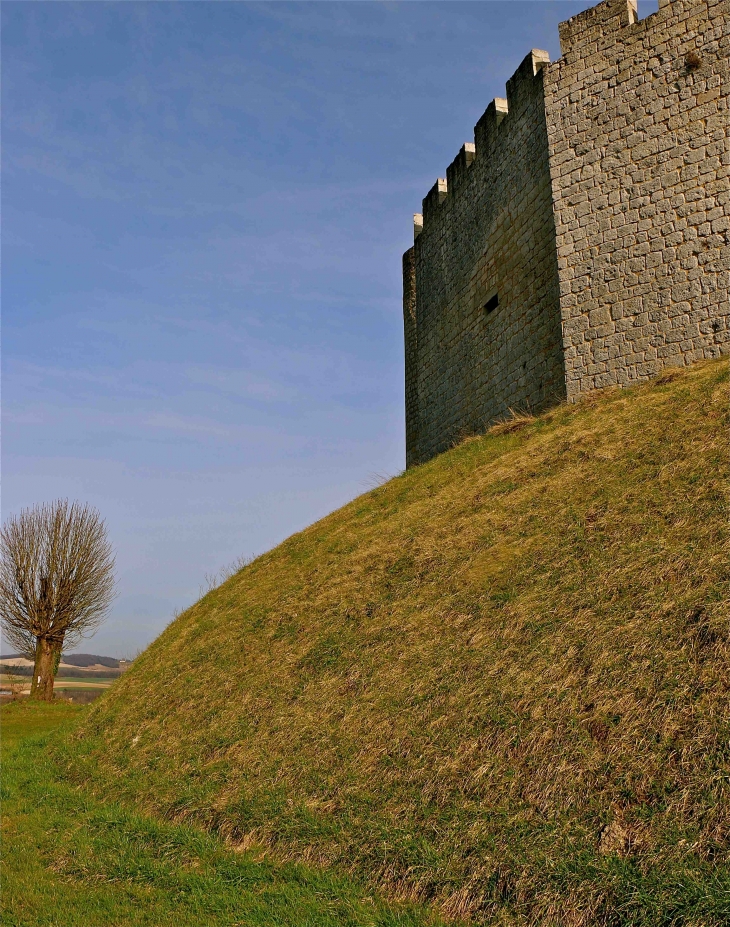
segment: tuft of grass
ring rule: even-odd
[[[12,704],[0,709],[3,757],[2,807],[3,841],[3,924],[19,927],[239,927],[418,927],[437,923],[413,906],[388,905],[341,877],[293,863],[281,864],[248,851],[237,853],[195,827],[172,825],[131,811],[112,799],[96,800],[65,779],[48,743],[54,728],[68,728],[80,709],[59,702],[50,704]],[[73,754],[61,751],[69,763]]]
[[[487,432],[491,435],[509,434],[520,430],[526,426],[532,424],[536,421],[536,416],[528,412],[510,409],[509,414],[491,426]]]
[[[381,485],[247,565],[178,618],[87,715],[67,774],[100,794],[112,787],[139,806],[176,822],[198,822],[234,846],[255,846],[353,873],[397,897],[429,903],[449,915],[502,925],[718,925],[730,923],[730,623],[727,545],[728,427],[727,361],[701,364],[637,388],[610,391],[495,429]]]

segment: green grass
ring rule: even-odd
[[[71,677],[57,677],[54,682],[54,692],[56,687],[67,688],[79,687],[104,688],[109,688],[115,680],[96,678],[82,679]]]
[[[46,733],[60,728],[78,716],[79,708],[69,703],[57,702],[52,703],[17,701],[0,707],[0,749],[3,761],[9,759],[10,751],[17,746],[20,740]]]
[[[55,680],[55,684],[75,685],[84,685],[92,684],[97,686],[108,686],[113,684],[119,677],[99,676],[88,675],[83,677],[71,676],[58,676]]]
[[[88,712],[67,775],[100,796],[112,789],[135,806],[175,822],[200,824],[232,846],[266,846],[279,857],[314,862],[353,874],[378,888],[484,924],[597,925],[604,927],[718,926],[730,923],[730,663],[727,496],[729,455],[727,361],[694,366],[633,389],[602,392],[579,404],[504,424],[369,492],[248,565],[181,615]]]
[[[44,704],[12,703],[0,709],[3,762],[2,803],[3,825],[3,925],[22,927],[200,927],[224,925],[254,927],[366,927],[413,927],[427,923],[423,914],[412,907],[386,905],[339,877],[291,863],[283,865],[250,853],[235,853],[197,828],[167,824],[129,811],[113,800],[97,801],[65,779],[47,746],[52,729],[70,725],[81,710],[65,703]]]

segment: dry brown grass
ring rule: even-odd
[[[230,842],[275,847],[277,853],[349,869],[400,896],[433,902],[447,915],[496,924],[593,925],[718,924],[730,922],[730,878],[728,874],[730,723],[726,488],[728,471],[727,364],[700,365],[649,386],[605,394],[472,440],[368,493],[259,558],[179,617],[93,710],[85,733],[98,789],[112,785],[148,809],[218,829]]]
[[[536,420],[536,415],[527,410],[510,408],[508,414],[494,424],[489,428],[487,433],[493,435],[508,434],[520,430],[527,425],[534,423]]]

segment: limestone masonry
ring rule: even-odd
[[[633,0],[607,0],[559,25],[562,58],[550,64],[547,52],[532,50],[506,85],[506,99],[494,99],[475,127],[474,143],[466,143],[423,201],[423,213],[414,217],[415,243],[403,258],[406,380],[407,466],[423,462],[469,433],[477,432],[511,409],[538,409],[553,401],[611,385],[623,385],[655,375],[663,368],[730,353],[730,0],[660,0],[659,11],[639,21]]]

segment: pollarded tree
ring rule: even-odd
[[[52,700],[55,675],[63,646],[70,647],[97,628],[105,616],[114,594],[114,558],[104,522],[96,508],[79,503],[58,500],[24,510],[7,520],[0,532],[0,620],[5,638],[35,662],[30,696],[42,700]]]

